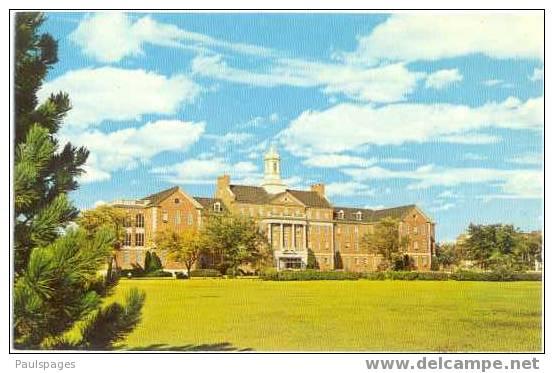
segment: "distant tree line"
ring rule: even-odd
[[[498,224],[484,225],[470,224],[464,236],[455,243],[446,243],[439,245],[437,249],[436,260],[440,266],[447,269],[463,265],[475,267],[484,270],[502,270],[522,271],[535,269],[536,263],[542,263],[542,235],[541,231],[524,232],[512,225]]]

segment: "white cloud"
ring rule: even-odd
[[[431,74],[426,77],[425,87],[430,88],[438,89],[442,89],[453,84],[453,83],[458,82],[463,80],[463,76],[460,73],[458,69],[447,69],[443,70],[440,70]]]
[[[370,188],[366,185],[358,182],[333,182],[335,183],[330,183],[325,186],[325,189],[327,197],[334,197],[355,196],[359,197],[366,196],[371,196],[375,195],[375,190]]]
[[[369,35],[360,38],[357,50],[345,56],[348,61],[359,64],[372,65],[382,61],[403,61],[434,60],[481,53],[493,58],[518,58],[543,59],[544,26],[542,14],[448,14],[440,13],[438,14],[395,14],[373,29]]]
[[[182,104],[192,102],[200,91],[200,87],[188,78],[182,75],[168,77],[139,69],[131,70],[108,67],[91,69],[72,70],[44,84],[38,95],[42,101],[52,93],[63,91],[69,94],[73,107],[69,112],[65,122],[67,126],[83,128],[90,125],[98,124],[105,120],[121,121],[130,120],[138,120],[143,114],[174,114]]]
[[[465,153],[462,157],[466,160],[473,160],[475,161],[486,160],[490,159],[488,157],[480,154],[470,153]]]
[[[457,135],[450,135],[438,137],[436,141],[442,142],[464,144],[490,144],[499,142],[501,138],[497,136],[484,134],[467,133],[469,134]]]
[[[446,211],[451,209],[455,207],[457,205],[453,203],[445,203],[434,207],[431,207],[430,211]]]
[[[304,165],[312,167],[325,168],[336,168],[348,166],[362,166],[362,167],[371,165],[375,163],[375,159],[368,159],[360,157],[346,155],[332,154],[325,154],[321,155],[318,155],[307,158],[303,162]]]
[[[168,151],[184,152],[194,143],[198,140],[206,128],[204,123],[185,122],[174,120],[162,120],[154,122],[150,122],[141,127],[124,129],[108,133],[101,132],[97,130],[84,132],[61,139],[79,145],[84,145],[91,152],[85,168],[87,173],[79,180],[84,183],[109,179],[112,171],[123,169],[132,169],[143,163],[147,163],[153,157],[163,152]]]
[[[205,135],[205,138],[215,141],[217,147],[222,148],[229,146],[235,146],[243,144],[253,139],[254,135],[250,133],[242,132],[230,132],[223,135],[217,135],[209,134]],[[225,150],[224,148],[220,150]]]
[[[402,164],[413,163],[413,160],[402,158],[375,158],[377,157],[368,158],[339,154],[323,154],[319,155],[315,155],[307,158],[303,161],[303,164],[310,167],[323,168],[338,168],[348,166],[353,166],[366,167],[377,163]]]
[[[96,13],[85,16],[78,26],[70,35],[70,39],[82,48],[84,54],[92,57],[101,62],[117,62],[126,57],[144,55],[143,47],[145,43],[159,46],[185,48],[202,52],[207,47],[221,48],[245,54],[268,56],[273,53],[270,49],[248,44],[234,43],[213,38],[203,34],[188,31],[171,24],[160,23],[148,16],[141,17],[133,21],[129,16],[123,13],[109,12],[111,13]]]
[[[103,200],[96,200],[98,201],[94,202],[93,206],[96,207],[102,206],[107,204],[107,202]]]
[[[112,175],[108,172],[99,169],[89,164],[87,164],[83,167],[84,173],[78,177],[78,182],[84,184],[95,182],[110,180]],[[90,156],[88,163],[90,163]]]
[[[475,133],[486,128],[530,129],[541,130],[543,125],[543,111],[544,101],[543,97],[530,99],[524,102],[512,97],[500,103],[488,103],[479,107],[448,104],[393,104],[377,108],[370,105],[341,104],[322,111],[305,111],[290,123],[289,127],[279,134],[280,140],[290,153],[305,155],[336,153],[353,150],[366,144],[383,145],[398,145],[411,142],[419,143],[439,140],[449,142],[466,143],[471,142],[486,143],[495,142],[497,137]]]
[[[287,59],[279,59],[267,71],[257,72],[231,67],[226,63],[220,55],[200,55],[192,60],[192,71],[196,74],[231,82],[264,87],[288,86],[299,87],[320,87],[324,93],[331,95],[342,94],[356,100],[382,102],[392,102],[404,100],[406,95],[412,92],[415,88],[419,79],[423,78],[424,74],[410,71],[402,64],[395,64],[374,68],[362,68],[354,66],[322,63],[301,60]]]
[[[543,162],[543,158],[542,154],[538,153],[529,153],[525,154],[522,154],[508,159],[508,162],[515,163],[515,164],[532,165],[541,165]]]
[[[278,122],[280,118],[278,114],[277,113],[273,113],[266,117],[264,116],[257,116],[243,123],[238,124],[237,127],[240,128],[257,128],[265,126],[270,124],[274,124]]]
[[[426,165],[410,171],[396,171],[374,166],[369,168],[345,169],[344,173],[353,177],[354,181],[359,182],[378,179],[403,179],[414,180],[408,185],[408,189],[423,189],[436,186],[443,186],[450,187],[465,184],[486,184],[499,187],[505,194],[520,198],[542,198],[542,184],[543,174],[541,170],[514,169],[510,170],[486,168],[451,168],[437,167],[433,165]]]
[[[544,68],[534,68],[533,74],[532,75],[529,79],[532,81],[535,81],[544,80]]]
[[[227,173],[233,176],[232,182],[236,182],[240,180],[247,183],[258,184],[261,179],[257,166],[251,162],[246,162],[230,163],[221,158],[216,157],[209,159],[189,159],[182,162],[167,166],[156,167],[151,170],[152,173],[161,175],[167,180],[173,183],[184,184],[215,184],[217,176]]]
[[[490,87],[498,85],[504,82],[502,81],[504,80],[494,79],[490,79],[482,82],[486,86]]]
[[[436,198],[439,199],[445,199],[456,198],[460,196],[450,190],[446,190],[438,194]]]

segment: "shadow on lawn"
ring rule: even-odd
[[[128,349],[124,347],[120,348],[123,350],[132,351],[184,351],[198,352],[205,351],[223,351],[221,352],[232,351],[240,352],[247,351],[255,351],[250,348],[246,348],[240,349],[227,342],[222,343],[208,344],[203,344],[195,345],[191,344],[179,346],[176,346],[164,344],[153,344],[146,346],[137,347]]]

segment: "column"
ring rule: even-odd
[[[280,223],[280,250],[283,250],[284,246],[284,236],[283,223]]]
[[[267,225],[268,237],[268,241],[271,248],[272,248],[272,228],[271,223],[268,223]]]
[[[304,223],[303,228],[303,250],[306,251],[307,247],[307,227]]]
[[[293,222],[292,227],[292,233],[293,231],[292,238],[292,246],[295,251],[296,249],[296,232],[295,228],[296,226]]]

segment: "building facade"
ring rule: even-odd
[[[373,271],[377,269],[382,260],[381,256],[371,252],[360,243],[365,233],[372,233],[376,224],[385,217],[398,218],[400,235],[409,239],[406,254],[410,256],[417,270],[429,270],[435,243],[435,223],[415,205],[410,205],[378,210],[335,206],[326,198],[324,184],[313,184],[309,190],[288,189],[280,176],[280,156],[273,145],[264,157],[264,178],[260,186],[234,185],[229,174],[217,177],[215,198],[193,197],[177,186],[137,200],[111,202],[113,206],[124,209],[129,217],[126,227],[127,231],[123,248],[118,252],[116,260],[119,267],[128,268],[143,264],[146,251],[153,250],[159,255],[165,268],[172,270],[182,270],[183,266],[169,260],[166,254],[155,249],[154,240],[156,233],[165,230],[199,229],[208,214],[229,212],[254,218],[264,233],[273,252],[275,267],[280,270],[306,268],[309,261],[322,270]],[[210,258],[204,257],[197,262],[197,267],[211,267]]]

